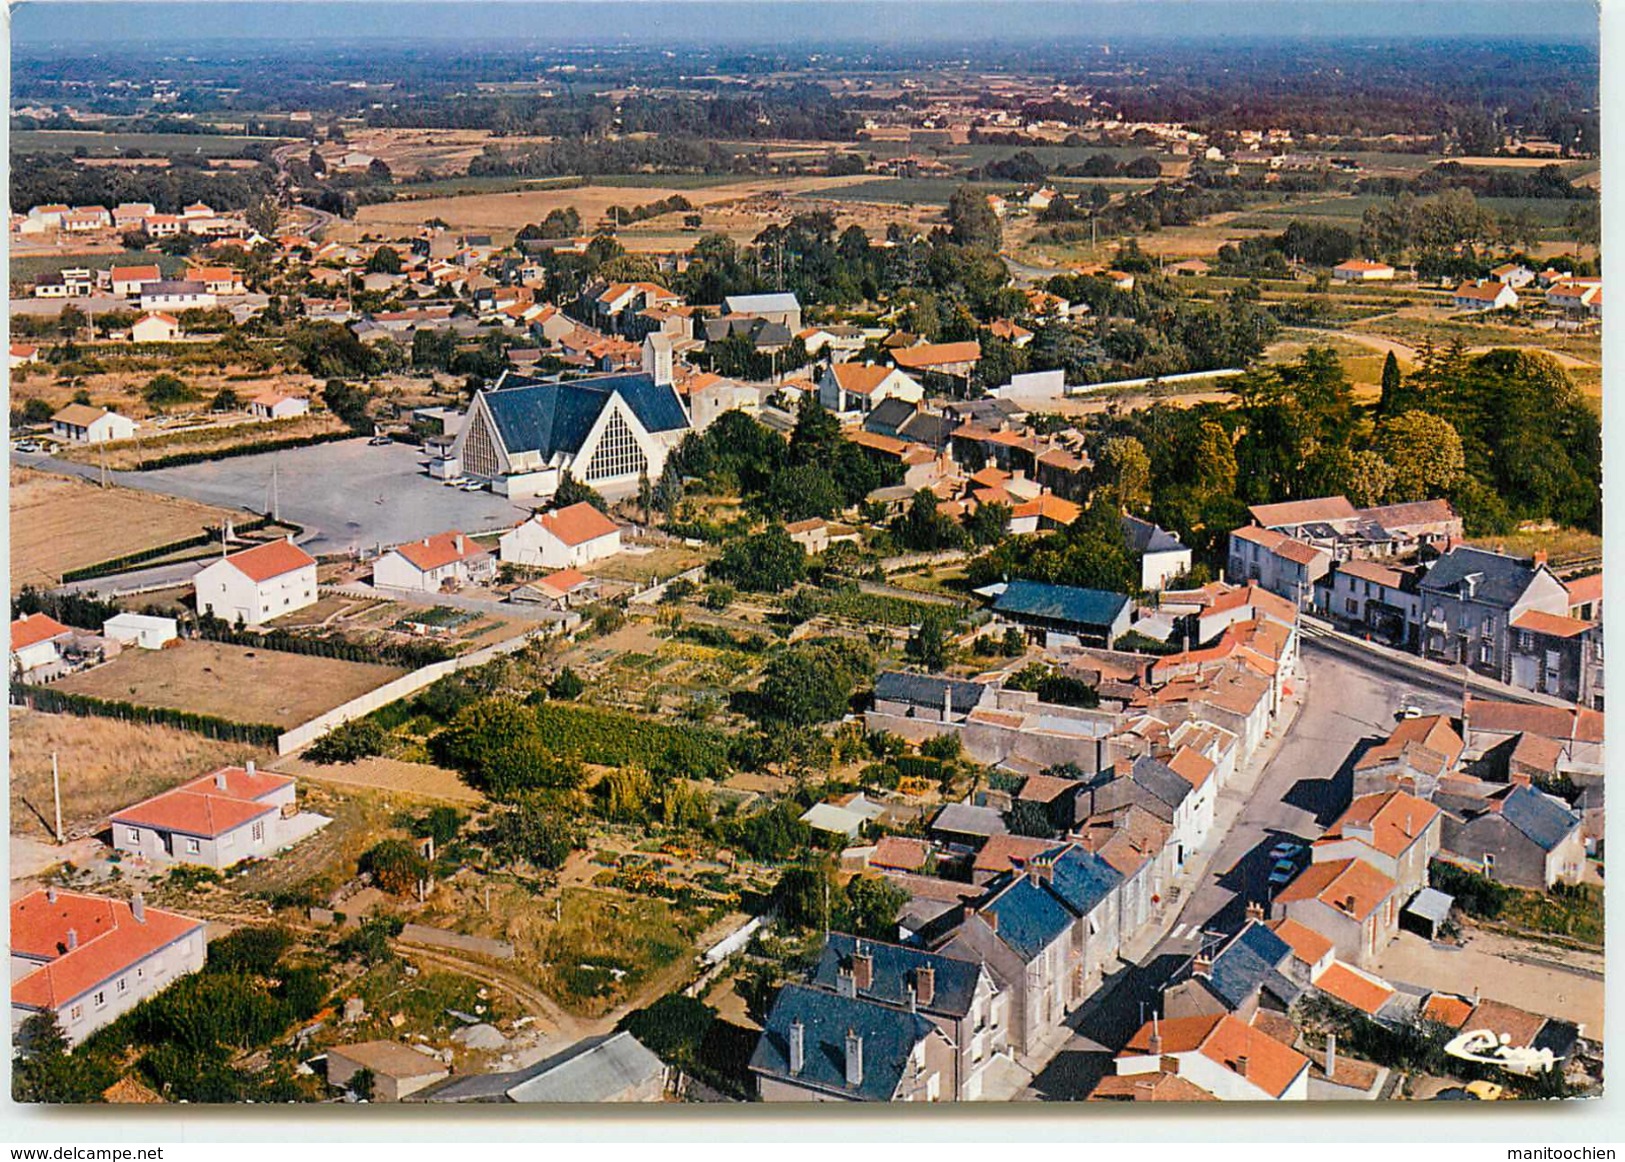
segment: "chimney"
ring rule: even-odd
[[[1199,953],[1194,957],[1192,968],[1194,974],[1204,976],[1210,974],[1213,962],[1212,958],[1204,953]]]
[[[248,759],[245,764],[245,773],[251,778],[256,774],[256,762],[252,759]]]
[[[1160,1026],[1157,1015],[1153,1011],[1152,1020],[1152,1032],[1150,1036],[1148,1046],[1150,1055],[1160,1057],[1162,1052],[1163,1041],[1160,1033]]]
[[[1547,566],[1548,562],[1548,554],[1546,550],[1542,549],[1534,551],[1532,564],[1535,569]]]
[[[57,890],[55,885],[47,885],[46,890],[46,897],[47,903],[54,904],[57,902]]]
[[[914,973],[914,992],[920,1005],[929,1006],[934,1002],[934,984],[935,972],[934,967],[926,966],[919,966]]]
[[[853,1030],[848,1029],[845,1040],[845,1074],[847,1086],[860,1087],[863,1081],[863,1040]]]
[[[984,921],[992,932],[998,933],[998,917],[996,912],[989,909],[979,912]]]
[[[130,907],[133,919],[138,923],[145,923],[144,897],[141,893],[137,893],[131,898]]]
[[[1249,1060],[1246,1055],[1239,1055],[1235,1061],[1235,1072],[1244,1079],[1248,1076],[1248,1068]]]
[[[1263,904],[1257,901],[1249,901],[1245,908],[1245,918],[1249,921],[1263,921],[1265,918],[1265,910]]]
[[[873,971],[874,967],[872,954],[865,952],[855,952],[852,958],[852,976],[856,990],[866,991],[873,986]]]
[[[911,1013],[916,1013],[918,1010],[918,1000],[915,987],[912,984],[907,987],[906,992],[907,1010]]]
[[[67,932],[67,947],[69,951],[76,950],[79,946],[79,939],[77,929],[71,928]]]
[[[454,550],[460,557],[464,552],[464,537],[460,532],[454,536]]]
[[[1337,1062],[1336,1033],[1328,1033],[1326,1042],[1324,1071],[1329,1081],[1334,1076]]]
[[[227,789],[227,775],[225,770],[222,769],[215,772],[214,781],[217,788],[223,790]]]
[[[946,723],[951,721],[952,709],[952,688],[945,684],[943,692],[943,698],[942,721]]]
[[[837,994],[850,998],[856,996],[856,979],[854,973],[850,968],[842,967],[837,970]]]
[[[791,1022],[789,1030],[789,1072],[793,1075],[798,1075],[804,1067],[805,1053],[805,1032],[803,1023],[798,1019]]]
[[[1040,855],[1032,858],[1027,867],[1027,872],[1030,879],[1035,884],[1049,881],[1053,879],[1053,858],[1047,855]]]

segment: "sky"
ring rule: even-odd
[[[355,0],[349,3],[222,0],[175,3],[20,0],[11,12],[13,44],[17,49],[58,44],[161,46],[203,40],[332,42],[425,40],[466,44],[490,41],[567,45],[612,42],[736,45],[897,44],[1125,39],[1177,37],[1190,40],[1309,37],[1522,39],[1564,43],[1593,43],[1597,38],[1598,14],[1593,0],[1001,0],[594,0],[590,2],[507,0],[407,3],[390,0]]]

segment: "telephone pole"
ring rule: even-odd
[[[53,751],[51,756],[52,766],[53,792],[55,811],[55,831],[56,841],[59,845],[65,842],[62,821],[61,801],[58,753]]]

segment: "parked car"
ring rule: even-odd
[[[1474,1098],[1481,1101],[1495,1101],[1501,1099],[1504,1091],[1502,1085],[1484,1080],[1478,1080],[1466,1084],[1466,1092]]]
[[[386,435],[379,434],[370,438],[368,442],[369,446],[386,446],[394,442]]]
[[[467,479],[459,486],[462,491],[469,492],[475,492],[482,491],[485,486],[482,481],[471,479]]]
[[[1269,858],[1273,861],[1294,860],[1304,852],[1305,846],[1299,842],[1283,841],[1271,848],[1268,854]]]
[[[1420,707],[1411,702],[1405,702],[1396,713],[1396,718],[1400,720],[1408,720],[1417,718],[1422,716],[1423,712]]]
[[[1268,879],[1269,884],[1273,886],[1284,885],[1292,880],[1297,873],[1298,863],[1295,859],[1284,858],[1277,861],[1274,865]]]
[[[460,488],[469,482],[469,478],[459,475],[444,479],[443,484],[449,487],[455,487]]]

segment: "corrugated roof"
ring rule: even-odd
[[[576,1051],[562,1061],[555,1059],[545,1063],[546,1067],[511,1085],[505,1092],[509,1101],[529,1103],[602,1103],[616,1100],[628,1092],[642,1088],[664,1075],[665,1066],[661,1059],[628,1032],[623,1031]]]
[[[1092,629],[1109,629],[1129,604],[1129,598],[1122,594],[1099,590],[1048,584],[1025,580],[1012,580],[995,602],[993,608],[1000,613],[1034,617],[1088,627]]]

